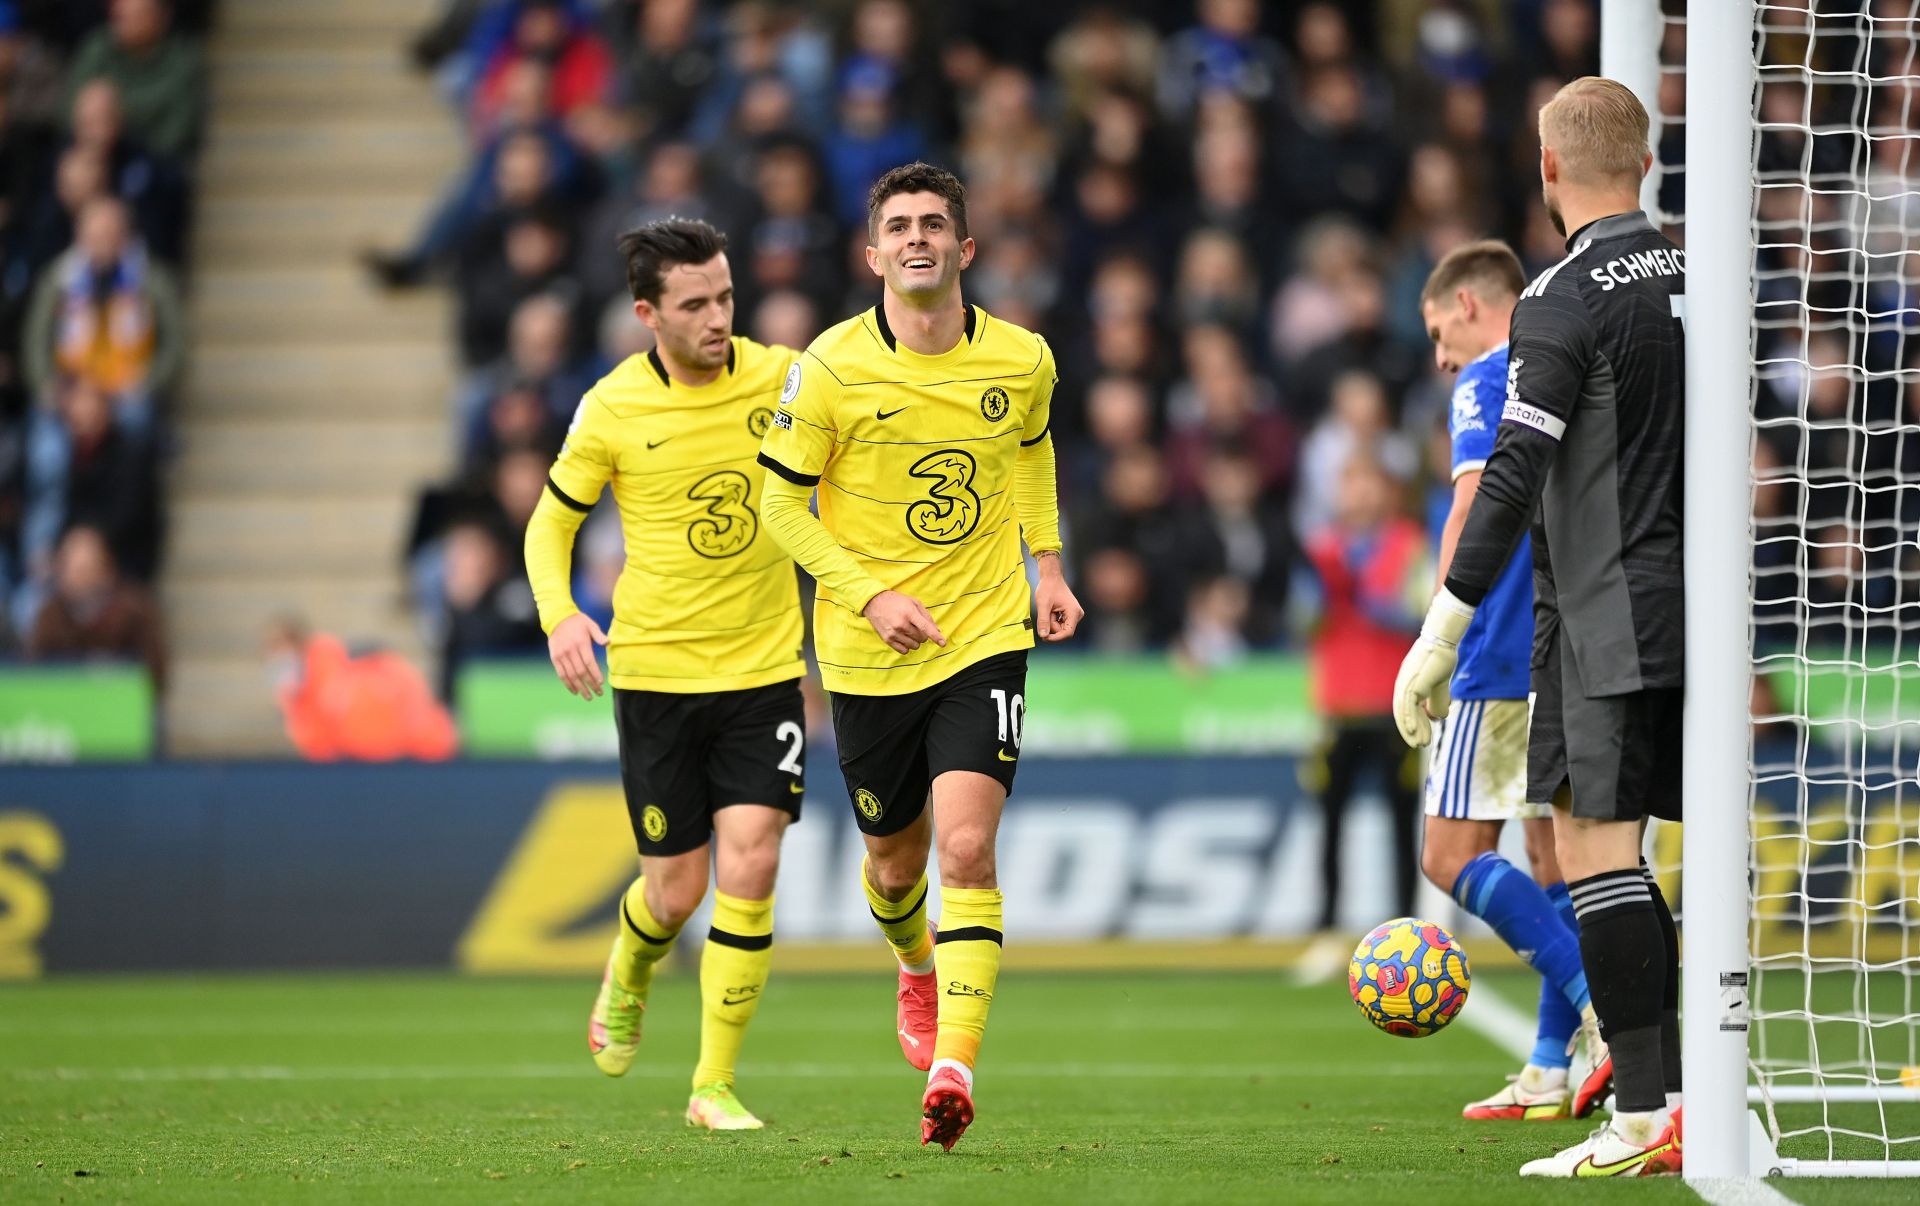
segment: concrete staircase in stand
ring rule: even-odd
[[[193,244],[190,369],[176,409],[179,456],[169,476],[170,537],[162,587],[173,660],[162,748],[177,757],[268,756],[290,753],[259,656],[265,624],[278,613],[299,613],[320,630],[397,649],[432,670],[405,604],[402,546],[418,490],[450,468],[453,439],[447,408],[455,386],[450,299],[438,289],[383,295],[354,260],[361,248],[406,242],[465,159],[458,124],[430,84],[404,62],[406,39],[433,17],[436,0],[227,0],[211,42],[212,99]]]

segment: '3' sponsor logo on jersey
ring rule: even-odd
[[[925,497],[908,506],[905,513],[906,526],[913,535],[924,542],[941,545],[959,543],[978,527],[983,502],[973,488],[978,465],[971,453],[958,449],[944,449],[924,456],[909,469],[909,476],[929,483]]]
[[[689,546],[701,556],[716,559],[737,555],[751,545],[757,530],[757,517],[749,505],[751,484],[746,475],[734,470],[724,470],[708,475],[688,490],[687,499],[708,502],[705,514],[690,525],[688,535]]]

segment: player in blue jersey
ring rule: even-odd
[[[1484,921],[1543,977],[1536,1044],[1522,1072],[1498,1093],[1464,1107],[1469,1119],[1555,1120],[1599,1097],[1576,1092],[1606,1070],[1588,993],[1573,907],[1555,859],[1550,806],[1527,803],[1530,670],[1534,632],[1531,552],[1523,541],[1463,636],[1451,684],[1453,707],[1441,724],[1426,784],[1422,870],[1430,881]],[[1439,261],[1422,292],[1422,315],[1442,370],[1458,372],[1449,414],[1453,495],[1444,523],[1436,534],[1439,579],[1443,581],[1494,439],[1507,391],[1509,322],[1526,277],[1507,245],[1490,240],[1464,244]],[[1525,875],[1496,851],[1502,829],[1509,820],[1521,820],[1533,876]],[[1570,1086],[1570,1051],[1575,1030],[1584,1030],[1581,1066]]]

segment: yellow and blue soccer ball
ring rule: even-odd
[[[1381,924],[1364,937],[1355,950],[1349,972],[1350,993],[1356,1005],[1369,1022],[1381,1030],[1399,1037],[1424,1037],[1445,1028],[1462,1010],[1471,984],[1467,956],[1447,930],[1423,919],[1402,917]]]

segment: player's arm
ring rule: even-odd
[[[604,409],[590,394],[583,399],[561,451],[549,472],[547,487],[529,521],[524,544],[524,558],[543,630],[548,634],[550,658],[557,674],[568,690],[584,699],[596,698],[604,682],[593,646],[607,644],[606,633],[577,607],[571,593],[571,556],[575,535],[612,474],[612,461],[604,437]]]
[[[1504,396],[1505,383],[1484,368],[1486,361],[1477,361],[1463,369],[1455,387],[1451,412],[1450,437],[1453,498],[1441,531],[1437,559],[1436,589],[1443,587],[1458,541],[1495,441],[1495,431],[1487,426],[1480,400]]]
[[[790,370],[778,410],[764,438],[758,462],[766,471],[762,492],[761,519],[775,542],[832,595],[867,618],[881,638],[898,653],[909,653],[928,639],[943,646],[946,641],[928,612],[918,601],[891,589],[869,573],[833,536],[809,506],[835,442],[830,408],[832,376],[816,358],[804,357]]]
[[[1036,633],[1044,641],[1062,641],[1072,636],[1085,613],[1067,583],[1062,566],[1056,459],[1050,432],[1050,401],[1057,378],[1051,352],[1047,349],[1041,371],[1048,382],[1045,395],[1028,412],[1015,467],[1013,486],[1015,509],[1028,550],[1034,555],[1039,576],[1035,589]]]
[[[1591,351],[1591,324],[1576,298],[1548,295],[1524,300],[1515,312],[1510,339],[1510,389],[1497,436],[1449,558],[1443,586],[1433,601],[1420,635],[1403,662],[1395,687],[1396,726],[1410,745],[1423,747],[1431,737],[1430,716],[1444,716],[1450,704],[1448,686],[1457,658],[1458,645],[1477,608],[1498,577],[1531,522],[1561,438],[1576,406]]]
[[[1442,528],[1438,553],[1436,587],[1443,588],[1459,538],[1465,526],[1466,519],[1480,483],[1482,471],[1475,469],[1461,472],[1454,478],[1452,499],[1450,509]]]

